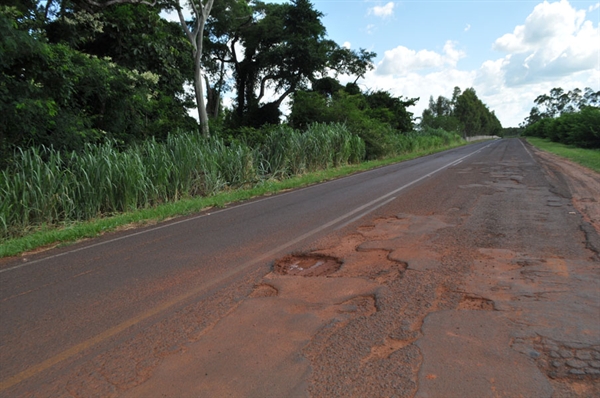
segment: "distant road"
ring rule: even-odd
[[[108,352],[114,352],[121,344],[141,335],[149,340],[133,353],[122,352],[124,371],[132,357],[156,356],[156,343],[165,339],[158,356],[167,355],[236,305],[248,292],[254,281],[265,273],[274,258],[306,247],[316,240],[341,229],[354,227],[362,220],[416,186],[465,161],[474,161],[509,145],[505,140],[479,143],[274,196],[261,198],[221,209],[211,209],[191,217],[172,220],[152,227],[118,232],[63,248],[0,261],[0,396],[61,394],[68,385],[54,382],[90,362],[100,366]],[[184,317],[190,306],[197,309],[195,325],[183,330],[167,330],[169,317]],[[147,364],[133,366],[153,368],[155,359],[149,359]],[[155,351],[144,354],[143,349]]]

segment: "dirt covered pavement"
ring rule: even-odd
[[[229,396],[234,397],[335,397],[600,397],[600,279],[598,202],[600,181],[599,175],[535,150],[515,138],[484,156],[466,160],[412,188],[376,213],[371,220],[354,223],[298,253],[276,260],[271,271],[255,284],[253,292],[181,352],[167,357],[146,381],[122,394],[131,397]]]

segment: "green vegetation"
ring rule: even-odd
[[[455,87],[451,100],[440,95],[435,101],[432,95],[429,100],[429,107],[423,111],[420,124],[422,128],[438,128],[459,133],[464,137],[481,136],[500,136],[502,133],[502,127],[494,112],[489,110],[487,106],[478,98],[473,88],[468,88],[462,93],[460,87]]]
[[[420,99],[395,96],[386,91],[361,91],[357,81],[373,68],[374,53],[361,49],[349,50],[328,39],[321,13],[307,0],[293,0],[283,3],[237,0],[203,0],[157,2],[88,0],[84,1],[19,0],[0,6],[0,162],[0,251],[5,255],[52,243],[90,237],[125,224],[165,218],[331,178],[368,167],[379,161],[460,145],[462,136],[488,132],[475,129],[497,128],[494,114],[477,98],[473,89],[454,93],[451,116],[443,112],[418,124],[409,109]],[[162,10],[184,10],[192,12],[190,21],[170,22],[159,17]],[[223,107],[223,96],[228,92],[234,100],[230,107]],[[342,86],[337,76],[351,76],[354,81]],[[195,106],[198,110],[200,123],[188,115]],[[280,108],[287,101],[291,114],[283,116]],[[473,126],[466,118],[476,115]]]
[[[524,130],[523,128],[519,127],[506,127],[504,128],[503,128],[501,133],[500,136],[506,138],[513,137],[517,137],[521,136]]]
[[[32,226],[44,224],[49,225],[113,214],[175,201],[183,197],[207,196],[226,189],[239,187],[273,177],[283,178],[298,174],[359,161],[364,158],[364,144],[358,137],[354,136],[342,125],[327,126],[314,124],[304,134],[282,126],[270,132],[261,148],[252,149],[243,143],[226,144],[220,139],[205,139],[197,134],[170,135],[164,144],[149,140],[120,152],[112,141],[99,145],[87,145],[82,152],[62,153],[51,148],[31,149],[19,152],[10,167],[0,173],[0,237],[20,236]]]
[[[528,137],[527,141],[533,145],[545,151],[550,152],[559,156],[566,158],[600,173],[600,151],[596,149],[585,149],[554,142],[548,139],[532,137]]]
[[[405,152],[397,152],[395,156],[382,159],[336,167],[298,175],[279,180],[270,175],[264,175],[260,180],[250,184],[246,184],[236,189],[226,189],[208,196],[191,197],[182,195],[182,199],[173,202],[158,204],[148,208],[132,209],[117,215],[98,214],[86,221],[55,219],[53,223],[44,222],[8,228],[7,219],[9,206],[3,207],[5,234],[10,233],[10,237],[5,237],[0,245],[0,257],[10,256],[41,247],[74,241],[99,235],[130,224],[143,225],[160,221],[177,216],[187,215],[211,207],[221,207],[228,203],[236,202],[260,196],[309,185],[354,173],[426,155],[465,144],[459,136],[439,131],[427,134],[413,136],[412,143],[406,147]],[[42,173],[43,163],[38,163],[31,174],[42,181],[48,181],[52,176],[44,173],[52,172],[53,167],[49,167]],[[59,213],[56,209],[52,209],[51,205],[58,206],[57,201],[51,204],[41,203],[51,210],[49,218],[55,217]],[[139,152],[134,152],[130,157],[139,159]],[[334,158],[326,160],[330,166],[335,164]],[[60,188],[58,184],[45,184],[55,188]],[[300,159],[300,163],[308,164],[307,159]],[[31,209],[33,214],[39,214],[36,209]],[[117,200],[113,196],[113,201],[120,203],[125,202]],[[136,160],[124,162],[129,165]],[[30,191],[24,190],[22,194],[26,195]],[[287,167],[278,170],[291,170]],[[322,129],[321,125],[314,130]],[[105,151],[111,151],[109,146]],[[115,165],[115,168],[123,167]]]
[[[567,92],[560,88],[553,88],[549,95],[544,94],[537,97],[533,108],[523,124],[525,136],[533,137],[546,138],[552,141],[583,148],[600,148],[600,91],[596,92],[587,87],[583,95],[581,90],[577,89]]]

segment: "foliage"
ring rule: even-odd
[[[524,131],[524,128],[520,127],[506,127],[508,128],[503,128],[501,133],[500,136],[505,138],[510,137],[516,137],[521,136]]]
[[[365,141],[367,159],[375,159],[389,154],[394,135],[405,133],[413,130],[413,114],[406,109],[414,105],[419,98],[407,99],[400,97],[393,97],[390,93],[383,91],[371,92],[364,94],[357,90],[355,84],[349,84],[345,89],[334,79],[321,79],[313,84],[313,90],[301,90],[296,92],[293,97],[293,103],[289,119],[290,124],[294,127],[302,129],[313,122],[332,123],[344,123],[351,131],[359,136]]]
[[[213,58],[231,65],[236,93],[235,116],[231,121],[233,127],[245,126],[259,127],[265,124],[279,124],[281,114],[279,109],[283,101],[298,90],[306,89],[309,84],[326,76],[329,72],[354,74],[359,77],[372,67],[371,60],[375,55],[362,49],[358,52],[340,48],[336,43],[326,38],[326,30],[321,21],[322,15],[308,0],[293,0],[289,3],[274,3],[252,2],[250,9],[234,6],[228,10],[241,16],[227,28],[214,28],[212,38],[220,43],[216,48]],[[274,98],[265,103],[268,89],[275,93]],[[240,43],[243,47],[243,57],[238,57],[236,47]]]
[[[56,43],[49,43],[37,35],[14,9],[2,8],[0,12],[0,49],[2,53],[0,84],[0,108],[4,121],[0,128],[0,148],[6,160],[11,149],[42,145],[68,150],[81,150],[85,143],[102,142],[105,138],[117,140],[121,144],[128,144],[150,136],[165,137],[168,130],[179,127],[189,129],[194,126],[194,121],[186,113],[184,102],[178,100],[177,87],[182,87],[182,79],[174,83],[159,83],[170,76],[162,67],[156,69],[162,76],[148,70],[132,68],[117,64],[110,57],[103,57],[79,51],[66,44],[69,40],[60,40]],[[168,58],[156,53],[154,59],[165,58],[169,62]],[[180,62],[175,62],[172,68],[176,69]]]
[[[547,138],[552,141],[584,148],[600,148],[600,100],[600,91],[594,92],[591,88],[587,88],[582,92],[579,88],[566,92],[561,88],[553,88],[549,94],[539,95],[534,101],[536,105],[532,108],[529,115],[521,126],[525,128],[524,134],[531,137]]]
[[[159,77],[149,72],[139,72],[120,67],[109,60],[79,52],[63,44],[49,44],[35,38],[15,21],[15,12],[4,8],[0,14],[0,47],[3,53],[0,80],[0,111],[4,119],[0,129],[5,157],[10,148],[42,145],[71,150],[79,150],[87,142],[98,142],[106,138],[111,138],[123,143],[145,136],[148,128],[153,121],[153,112],[157,106],[154,89]]]
[[[600,152],[596,149],[587,149],[579,148],[551,141],[548,139],[533,137],[528,137],[527,141],[533,145],[545,151],[550,152],[570,160],[600,173]]]
[[[480,135],[500,135],[502,130],[502,126],[492,110],[491,113],[486,105],[478,98],[473,88],[469,88],[461,93],[460,87],[455,87],[453,93],[452,99],[450,100],[440,95],[435,102],[432,96],[430,99],[428,108],[424,110],[421,119],[421,128],[425,128],[442,129],[448,131],[460,132],[464,137]]]
[[[584,148],[600,148],[600,107],[585,106],[578,112],[568,113],[564,113],[560,116],[555,118],[543,118],[537,122],[530,125],[525,129],[524,134],[528,136],[550,139],[552,141]]]
[[[531,110],[529,115],[525,120],[521,127],[527,127],[545,118],[554,118],[567,113],[574,113],[588,106],[596,107],[600,106],[600,91],[594,92],[591,88],[587,87],[583,92],[579,88],[566,92],[561,88],[553,88],[549,94],[543,94],[538,96],[534,101],[535,105]]]
[[[262,181],[250,188],[245,187],[240,189],[224,191],[208,197],[195,197],[153,207],[135,210],[110,217],[104,217],[82,222],[71,222],[63,224],[58,227],[51,225],[34,228],[26,236],[0,241],[0,257],[13,256],[26,251],[53,244],[71,242],[86,238],[92,238],[122,226],[134,224],[139,225],[156,222],[175,217],[189,215],[210,207],[220,207],[228,203],[236,202],[295,188],[306,186],[363,171],[427,155],[464,144],[464,140],[460,140],[444,147],[434,148],[392,157],[343,166],[338,168],[317,171],[281,180],[268,179]]]
[[[82,151],[66,153],[46,147],[17,151],[9,168],[0,172],[0,235],[5,237],[21,234],[32,226],[43,224],[53,225],[64,221],[81,220],[152,206],[190,196],[206,196],[227,188],[250,184],[275,176],[280,177],[361,161],[364,157],[364,143],[341,125],[312,125],[306,132],[292,131],[283,127],[270,131],[263,146],[253,149],[242,143],[234,142],[227,145],[219,138],[206,139],[198,134],[171,134],[163,144],[152,138],[121,152],[114,141],[108,140],[101,145],[86,144]]]
[[[147,123],[145,135],[165,138],[170,129],[174,130],[180,128],[188,130],[194,127],[195,122],[188,116],[187,109],[194,105],[190,95],[185,92],[184,85],[193,80],[194,64],[191,55],[192,47],[182,34],[180,24],[166,21],[159,16],[160,10],[142,5],[123,4],[110,7],[97,14],[91,14],[76,8],[63,10],[64,17],[47,23],[46,29],[50,42],[68,44],[77,51],[103,58],[107,58],[119,66],[134,71],[149,72],[159,77],[154,89],[154,98],[151,115],[153,123]],[[90,27],[90,19],[95,27]]]

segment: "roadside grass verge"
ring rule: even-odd
[[[551,141],[549,139],[545,139],[533,137],[526,137],[527,141],[531,144],[540,149],[568,159],[574,162],[600,173],[600,150],[594,149],[588,149],[580,148]]]
[[[214,207],[221,208],[229,204],[263,196],[276,194],[288,190],[300,188],[388,165],[413,159],[465,145],[467,142],[456,142],[433,149],[427,149],[388,158],[341,166],[298,175],[283,179],[269,179],[261,181],[252,186],[248,184],[241,188],[223,191],[208,196],[196,197],[185,197],[175,202],[160,204],[153,207],[125,212],[117,215],[82,221],[65,222],[59,225],[44,225],[33,227],[31,231],[23,236],[4,240],[0,245],[0,258],[18,255],[22,253],[67,245],[85,239],[97,237],[108,232],[152,225],[165,220],[177,217],[186,216]]]

